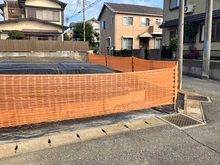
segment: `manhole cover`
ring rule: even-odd
[[[205,123],[203,123],[198,121],[185,115],[178,113],[179,114],[167,115],[161,116],[161,118],[171,124],[180,128],[190,127],[200,125]]]
[[[195,100],[204,101],[209,101],[208,97],[204,96],[188,95],[188,97],[187,98],[191,100]]]

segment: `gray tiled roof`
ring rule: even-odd
[[[161,8],[145,6],[136,5],[128,4],[124,4],[110,3],[106,2],[105,4],[116,12],[127,13],[132,13],[141,14],[148,15],[146,14],[153,15],[161,15],[162,17],[163,13],[163,10]]]
[[[193,15],[189,16],[186,16],[184,19],[184,23],[195,22],[200,22],[205,20],[205,13],[202,13]],[[161,26],[160,24],[160,28],[165,28],[173,26],[177,26],[178,24],[179,19],[173,19],[175,20],[171,20],[165,21]],[[214,10],[213,13],[213,19],[220,18],[220,9],[216,10]]]

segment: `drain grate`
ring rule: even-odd
[[[200,96],[192,95],[188,95],[187,98],[191,100],[195,100],[204,101],[209,101],[209,98],[205,96]]]
[[[185,115],[178,113],[179,114],[167,115],[161,116],[160,118],[166,121],[171,124],[180,128],[190,127],[200,125],[205,123],[203,123],[198,121]]]

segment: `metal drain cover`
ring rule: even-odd
[[[183,129],[181,128],[186,128],[195,126],[200,125],[201,125],[205,124],[192,118],[183,114],[179,113],[178,114],[166,115],[160,117],[161,119],[166,121],[167,122],[177,127]]]
[[[208,97],[204,96],[188,95],[187,98],[191,100],[205,101],[210,101]]]

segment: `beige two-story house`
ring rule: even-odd
[[[67,4],[57,0],[14,0],[13,1],[9,0],[4,0],[4,4],[0,4],[0,8],[2,11],[2,16],[4,17],[4,21],[0,21],[0,39],[6,39],[8,36],[8,32],[12,30],[19,30],[23,32],[25,36],[25,39],[32,40],[63,40],[63,31],[67,28],[63,24],[63,14],[65,7]]]
[[[185,27],[187,23],[194,23],[198,25],[198,31],[193,43],[189,43],[189,37],[191,36],[184,35],[184,51],[188,50],[189,46],[193,44],[195,48],[199,50],[203,50],[204,35],[205,13],[206,4],[206,0],[185,0],[184,17],[184,21]],[[163,20],[163,24],[159,27],[163,28],[163,41],[162,41],[164,45],[169,46],[169,43],[172,38],[177,37],[178,32],[179,10],[180,0],[164,0]],[[219,52],[220,36],[220,1],[218,0],[214,0],[213,3],[213,11],[212,30],[212,34],[211,55],[215,56],[220,53]]]
[[[162,29],[159,28],[159,26],[162,22],[162,18],[163,10],[159,8],[127,4],[109,3],[105,2],[98,17],[98,21],[100,21],[100,54],[111,54],[112,50],[130,49],[138,49],[142,48],[147,49],[147,48],[152,49],[156,49],[160,48],[162,37]]]

